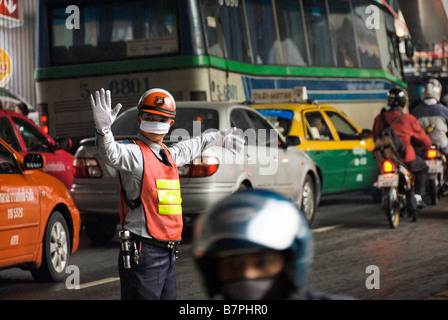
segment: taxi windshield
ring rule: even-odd
[[[270,109],[256,109],[260,113],[273,124],[278,131],[284,136],[288,135],[290,131],[293,117],[293,112],[288,110]]]

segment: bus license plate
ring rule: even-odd
[[[379,187],[397,187],[398,185],[399,179],[398,174],[382,174],[384,175],[379,175],[377,183],[378,188]]]
[[[443,172],[443,165],[442,160],[425,160],[426,163],[429,168],[429,173],[439,173]]]

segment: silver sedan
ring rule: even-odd
[[[207,149],[189,164],[179,168],[182,198],[183,214],[187,221],[192,220],[222,198],[240,189],[253,188],[269,189],[280,193],[292,200],[303,211],[309,222],[313,220],[320,198],[321,187],[315,164],[308,155],[294,147],[301,142],[298,137],[282,137],[268,120],[256,111],[244,105],[228,103],[192,102],[178,102],[175,123],[163,142],[167,145],[214,130],[222,130],[232,127],[239,128],[235,133],[246,140],[245,149],[238,155],[234,155],[228,150],[218,147],[212,147]],[[99,157],[94,137],[82,141],[75,155],[73,174],[74,178],[71,193],[85,223],[87,234],[91,240],[101,242],[108,241],[113,237],[119,218],[118,210],[119,184],[116,170],[105,164]],[[121,114],[112,125],[112,131],[117,141],[136,136],[139,129],[136,121],[137,109],[134,107]]]

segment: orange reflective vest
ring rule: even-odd
[[[142,210],[146,219],[147,227],[149,233],[154,239],[165,241],[176,241],[181,240],[181,236],[183,225],[181,201],[180,185],[177,167],[166,147],[163,145],[170,163],[173,167],[163,164],[147,145],[143,141],[134,140],[140,147],[143,156],[144,166],[142,181],[142,188],[140,197]],[[124,193],[120,191],[120,217],[121,223],[124,227],[124,220],[128,213],[128,209],[125,203]]]

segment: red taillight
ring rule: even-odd
[[[428,149],[426,155],[427,159],[435,159],[438,155],[438,151],[435,149]]]
[[[383,162],[383,172],[386,173],[390,173],[394,172],[395,169],[393,163],[391,161],[387,160]]]
[[[73,162],[72,173],[74,178],[101,178],[102,176],[102,171],[97,159],[93,158],[75,158]]]
[[[203,157],[194,159],[192,164],[185,165],[179,168],[179,177],[205,177],[213,175],[217,171],[219,166],[219,162],[216,157],[208,156]]]
[[[42,104],[38,104],[39,123],[39,125],[43,131],[44,131],[47,135],[49,131],[48,124],[48,104],[46,103],[40,103]]]

